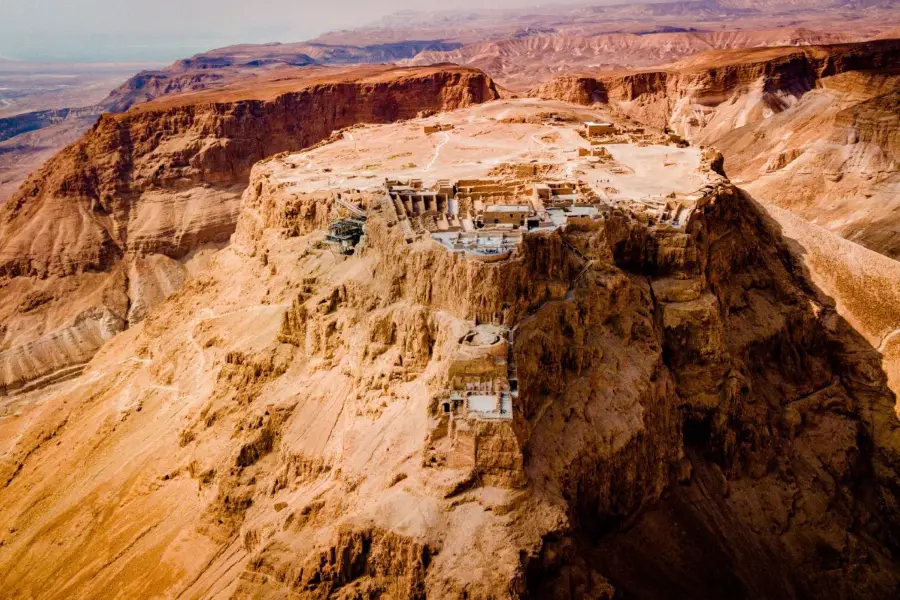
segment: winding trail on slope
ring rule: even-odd
[[[900,327],[890,332],[883,337],[882,340],[877,349],[877,351],[883,355],[886,348],[889,342],[894,338],[900,336]]]
[[[437,144],[434,155],[431,160],[428,164],[424,169],[426,172],[430,170],[439,157],[441,150],[449,141],[450,137],[446,132],[441,132],[441,135],[445,138]]]
[[[353,144],[353,148],[358,158],[360,157],[360,154],[355,138],[351,132],[348,131],[344,133],[346,134],[346,135]]]

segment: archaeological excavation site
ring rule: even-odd
[[[319,57],[333,40],[303,47],[309,65],[277,44],[196,57],[141,75],[116,91],[88,131],[31,173],[0,207],[0,599],[179,599],[864,600],[900,599],[900,265],[897,256],[899,42],[888,38],[835,45],[714,48],[710,54],[671,56],[688,29],[665,32],[672,64],[578,74],[547,70],[534,87],[516,86],[532,67],[491,62],[508,87],[477,68],[440,61],[474,52],[461,42],[349,64],[364,46],[342,46],[339,64]],[[411,17],[411,35],[431,35]],[[403,49],[385,41],[376,57]],[[514,35],[550,37],[545,28]]]

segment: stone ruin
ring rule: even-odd
[[[482,179],[442,180],[427,188],[419,179],[385,181],[386,203],[403,227],[408,242],[428,235],[451,251],[464,253],[467,257],[484,261],[498,261],[509,257],[519,248],[524,232],[556,229],[572,218],[593,218],[602,212],[607,205],[583,182],[566,182],[554,181],[540,182],[486,178]]]
[[[616,125],[606,122],[598,122],[586,121],[583,129],[580,133],[583,138],[589,141],[592,146],[597,146],[605,144],[633,144],[639,146],[654,144],[671,145],[669,144],[679,145],[679,140],[667,133],[647,130],[643,126],[625,125]],[[594,153],[597,149],[592,148],[587,154],[593,156],[603,156]]]
[[[494,419],[512,419],[513,400],[518,394],[517,380],[515,376],[509,332],[506,328],[494,325],[479,325],[470,330],[460,341],[456,354],[447,373],[448,386],[439,411],[442,418],[454,419],[467,418]]]
[[[341,198],[341,193],[334,200],[335,204],[349,212],[350,216],[332,221],[329,225],[325,240],[327,244],[334,246],[342,255],[351,255],[355,253],[357,246],[365,239],[365,226],[367,215],[365,211],[357,206]]]
[[[426,135],[430,135],[436,133],[444,131],[449,131],[454,129],[454,124],[445,124],[439,123],[437,124],[431,124],[423,126],[423,130]]]
[[[599,122],[587,121],[585,124],[585,133],[589,139],[590,138],[616,133],[616,128],[612,123],[606,122]]]
[[[426,456],[427,465],[476,471],[486,484],[515,487],[524,483],[523,458],[512,427],[513,412],[518,395],[518,383],[512,349],[512,332],[505,327],[483,324],[475,326],[460,339],[457,351],[446,374],[445,389],[436,396],[436,424],[430,435],[430,446]]]

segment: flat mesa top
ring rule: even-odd
[[[401,80],[408,77],[427,76],[440,72],[480,73],[469,67],[454,65],[400,67],[388,64],[355,64],[342,66],[280,66],[260,71],[237,66],[215,70],[225,81],[224,86],[168,94],[134,106],[128,113],[138,113],[182,106],[250,100],[271,101],[286,93],[300,92],[313,86],[341,83],[375,84]]]
[[[583,135],[585,121],[611,121],[603,111],[556,101],[529,99],[495,101],[429,117],[390,124],[357,127],[344,131],[340,139],[311,150],[269,160],[266,167],[277,180],[296,193],[338,189],[372,190],[383,187],[385,179],[421,179],[426,189],[441,180],[469,180],[481,178],[521,179],[511,168],[534,168],[540,179],[563,181],[583,180],[607,200],[638,200],[656,198],[671,194],[686,195],[698,190],[707,182],[700,169],[701,153],[699,148],[647,143],[606,143],[592,145]],[[425,126],[437,124],[454,126],[435,133],[425,133]],[[604,158],[587,155],[604,147],[610,155]]]

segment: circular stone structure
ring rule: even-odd
[[[476,329],[466,334],[461,341],[462,344],[468,346],[491,346],[500,343],[502,337],[494,332]]]

